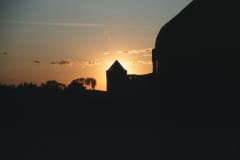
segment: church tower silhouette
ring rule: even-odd
[[[107,70],[106,75],[107,73],[107,90],[110,92],[119,91],[117,92],[123,91],[124,86],[126,86],[128,79],[127,72],[119,62],[120,61],[116,60],[111,67]]]

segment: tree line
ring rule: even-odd
[[[58,92],[67,91],[80,91],[95,90],[97,83],[96,79],[94,78],[86,77],[88,78],[78,78],[73,80],[67,85],[66,85],[55,80],[49,80],[44,83],[42,83],[39,85],[36,84],[32,82],[25,82],[21,83],[18,85],[12,85],[0,84],[0,90],[4,92],[4,91],[19,90],[29,91],[33,90],[40,89],[47,91],[54,91]]]

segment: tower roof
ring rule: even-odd
[[[126,71],[122,65],[120,64],[118,60],[116,60],[109,69],[108,71]]]

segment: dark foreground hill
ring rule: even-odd
[[[24,92],[18,92],[13,91],[1,95],[1,155],[6,159],[94,159],[98,158],[113,159],[173,159],[182,157],[193,159],[212,159],[218,157],[233,158],[238,156],[239,150],[239,129],[235,128],[189,127],[184,129],[184,125],[176,125],[179,121],[167,112],[161,113],[153,113],[157,110],[151,107],[160,105],[151,103],[148,97],[129,96],[119,95],[110,95],[105,92],[92,91],[73,93],[58,93]],[[195,121],[190,119],[188,121]]]

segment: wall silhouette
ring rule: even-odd
[[[240,32],[239,28],[240,24],[238,14],[239,16],[239,2],[232,0],[228,1],[224,0],[213,0],[209,1],[205,0],[195,0],[162,28],[157,38],[155,47],[159,52],[159,65],[162,79],[182,79],[180,78],[189,79],[210,79],[239,80],[239,76],[238,72],[240,67],[238,61],[239,55],[235,53],[239,53],[239,40]]]
[[[178,125],[182,126],[184,125],[189,126],[228,127],[233,126],[238,127],[239,119],[236,113],[235,103],[239,105],[239,101],[235,98],[239,89],[240,71],[239,54],[240,50],[239,43],[240,32],[239,28],[240,24],[239,17],[239,2],[232,0],[228,1],[224,0],[195,0],[184,9],[175,17],[162,27],[157,38],[153,54],[157,55],[158,62],[159,76],[158,88],[155,91],[156,93],[161,92],[169,95],[165,98],[170,101],[165,106],[184,106],[173,109],[178,113],[175,117]]]
[[[238,15],[239,11],[239,2],[234,1],[216,0],[209,1],[205,0],[196,0],[191,3],[165,25],[161,29],[157,37],[155,47],[152,51],[153,71],[150,75],[129,75],[127,80],[126,72],[124,72],[125,83],[115,81],[114,85],[119,87],[119,91],[129,93],[134,97],[140,97],[140,95],[153,104],[160,104],[150,106],[156,115],[152,117],[165,117],[161,121],[168,119],[171,121],[165,122],[165,126],[209,127],[213,126],[218,127],[238,126],[239,119],[236,113],[236,109],[233,104],[239,104],[238,99],[234,98],[238,94],[240,75],[240,62],[239,64],[240,57],[238,53],[240,52],[239,42],[240,32],[239,28],[240,24]],[[156,127],[159,123],[157,119],[152,121],[156,123]]]

